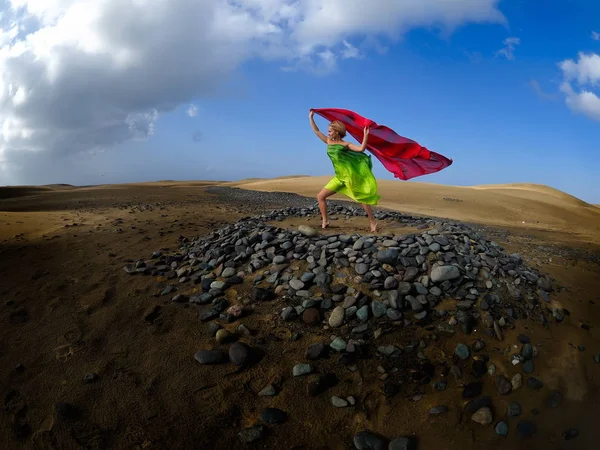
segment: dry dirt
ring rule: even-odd
[[[59,186],[35,188],[0,188],[0,400],[4,407],[0,416],[0,448],[99,448],[222,449],[243,448],[236,435],[241,428],[255,423],[262,408],[270,406],[286,410],[290,418],[285,424],[271,426],[264,440],[250,448],[287,449],[351,449],[353,434],[367,428],[388,437],[416,435],[421,449],[596,449],[600,438],[600,367],[592,357],[600,351],[600,209],[548,188],[520,186],[464,188],[396,182],[382,187],[386,206],[411,212],[465,220],[483,225],[488,235],[509,250],[519,252],[527,261],[566,287],[553,298],[571,313],[563,323],[546,328],[528,323],[505,334],[504,344],[486,339],[489,349],[516,343],[518,333],[526,333],[540,350],[535,373],[549,389],[559,388],[566,398],[558,409],[545,408],[544,395],[524,388],[499,400],[490,381],[484,391],[493,396],[498,418],[502,418],[508,401],[519,401],[523,410],[521,418],[534,420],[538,428],[534,438],[524,441],[514,436],[515,419],[510,419],[511,432],[508,438],[496,437],[492,426],[482,427],[461,418],[460,382],[450,379],[447,391],[438,394],[429,384],[421,401],[410,401],[411,391],[387,398],[382,391],[377,358],[360,361],[358,372],[349,372],[333,358],[320,364],[318,369],[336,372],[341,382],[329,392],[314,398],[306,395],[306,380],[291,377],[292,366],[303,361],[307,345],[330,336],[324,329],[280,324],[265,304],[242,321],[256,334],[244,339],[263,349],[263,359],[249,370],[234,373],[233,366],[201,366],[192,358],[196,351],[216,345],[195,311],[153,296],[165,280],[127,275],[121,268],[129,259],[146,258],[156,249],[177,247],[179,235],[191,238],[273,205],[240,205],[203,192],[207,183],[167,182],[78,188]],[[314,195],[322,180],[306,178],[226,183],[259,190],[278,190]],[[337,219],[328,233],[366,232],[366,218]],[[427,348],[429,357],[451,352],[458,341],[471,343],[479,334],[467,337],[460,335]],[[356,408],[335,409],[329,403],[331,395],[356,396]],[[281,391],[276,397],[258,397],[256,393],[269,383],[279,383]],[[62,401],[78,409],[68,421],[54,411]],[[440,403],[449,406],[450,413],[431,419],[426,411]],[[276,225],[293,228],[304,222],[317,227],[319,222],[315,219],[290,219]],[[575,440],[562,441],[561,434],[572,426],[581,432]],[[498,370],[511,376],[517,370],[491,357]],[[383,233],[398,231],[395,224],[383,222],[380,226]],[[99,379],[86,384],[84,375],[96,373]],[[380,338],[383,344],[399,337],[385,334]],[[299,341],[290,340],[293,330],[302,333]],[[151,323],[144,318],[160,306]]]

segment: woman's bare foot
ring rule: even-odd
[[[377,231],[377,223],[375,222],[373,222],[370,224],[371,232],[373,232],[373,233]]]
[[[322,227],[323,229],[327,228],[330,224],[330,222],[328,221],[323,221],[322,223]]]

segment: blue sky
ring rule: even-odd
[[[600,30],[600,3],[580,0],[520,1],[503,0],[496,5],[506,19],[506,23],[465,23],[450,33],[427,27],[411,27],[398,41],[375,35],[377,45],[368,45],[359,34],[347,40],[361,53],[361,58],[337,59],[335,68],[323,74],[310,69],[281,70],[287,64],[278,57],[266,62],[263,58],[246,59],[222,76],[221,83],[198,95],[191,95],[159,114],[153,125],[153,134],[140,141],[128,140],[92,155],[77,152],[58,157],[63,169],[49,173],[39,169],[21,173],[23,182],[38,184],[56,182],[83,184],[170,179],[212,179],[231,180],[249,177],[272,177],[295,174],[324,175],[333,173],[323,145],[311,132],[308,120],[308,108],[333,107],[352,109],[454,160],[453,165],[439,173],[413,179],[418,181],[457,185],[508,183],[541,183],[557,188],[591,203],[600,203],[600,186],[592,179],[600,169],[600,123],[592,112],[583,113],[565,103],[566,95],[561,89],[566,74],[558,64],[570,59],[577,63],[578,53],[600,54],[600,40],[595,40],[592,32]],[[381,179],[394,179],[375,159],[375,175]],[[572,88],[595,90],[593,66],[588,87],[571,80]],[[508,37],[513,42],[512,57],[499,53]],[[188,114],[190,104],[198,109],[193,117]],[[318,125],[325,130],[326,123],[317,117]]]

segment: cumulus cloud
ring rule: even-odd
[[[496,52],[497,56],[503,55],[507,60],[514,60],[515,58],[514,53],[515,47],[521,43],[520,38],[516,37],[508,37],[503,41],[504,47]]]
[[[498,8],[499,0],[369,0],[141,0],[0,0],[5,2],[0,23],[0,184],[11,174],[16,178],[15,168],[32,164],[40,153],[65,156],[109,148],[132,139],[145,139],[155,132],[160,116],[190,101],[218,91],[241,64],[249,59],[281,60],[285,66],[311,69],[323,74],[334,70],[339,60],[361,57],[360,45],[382,37],[395,40],[411,28],[427,27],[449,32],[466,23],[502,23],[506,20]]]
[[[600,55],[593,53],[586,53],[580,52],[576,61],[572,59],[568,59],[561,62],[559,66],[563,73],[564,79],[560,89],[565,96],[565,103],[572,111],[582,114],[596,121],[600,121],[600,99],[595,91],[597,90],[600,83]]]
[[[198,110],[197,106],[193,104],[190,104],[186,112],[189,115],[187,116],[193,117],[197,116]]]

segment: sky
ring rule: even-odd
[[[78,185],[163,180],[227,180],[294,175],[333,175],[324,144],[312,133],[308,119],[309,108],[349,108],[455,161],[445,170],[409,181],[465,186],[504,183],[543,183],[591,203],[600,204],[600,183],[593,181],[600,169],[600,2],[587,0],[237,0],[0,0],[0,185],[68,183]],[[374,157],[374,174],[380,179],[395,179]],[[324,132],[328,123],[317,117],[317,123]]]

